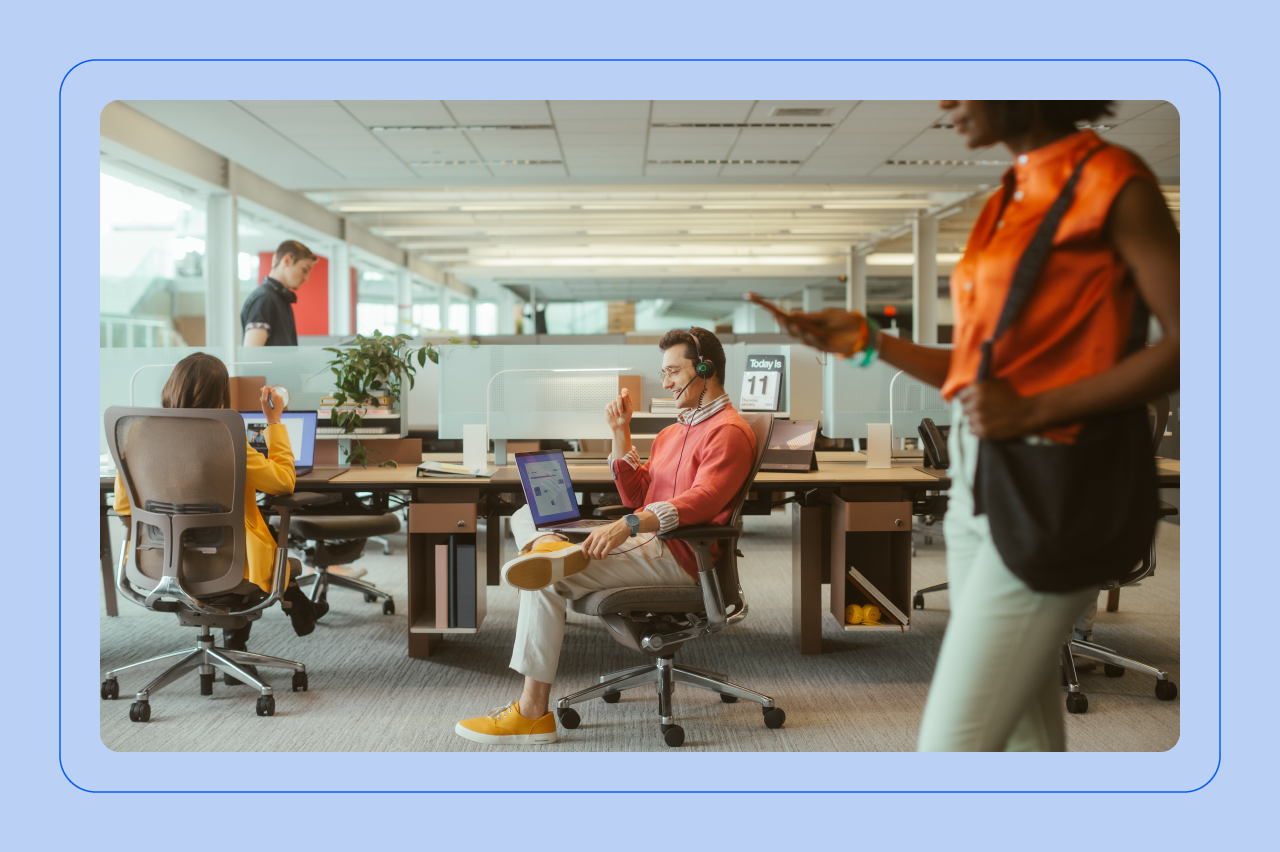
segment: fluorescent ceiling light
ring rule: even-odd
[[[867,265],[894,266],[913,266],[915,262],[915,256],[911,253],[887,253],[881,252],[867,255]],[[935,257],[938,264],[955,264],[962,258],[962,253],[937,253]]]
[[[830,265],[844,262],[843,256],[773,256],[709,257],[692,256],[688,257],[537,257],[481,258],[471,259],[463,265],[472,266],[516,267],[579,266],[757,266]]]

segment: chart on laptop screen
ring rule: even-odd
[[[538,514],[542,516],[561,515],[572,508],[576,508],[575,498],[568,490],[563,469],[557,460],[538,462],[532,462],[525,466],[530,487],[532,491]]]

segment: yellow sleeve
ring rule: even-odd
[[[273,424],[267,426],[264,432],[268,447],[269,457],[264,457],[250,446],[247,455],[247,484],[255,490],[274,495],[292,494],[294,490],[296,477],[294,462],[294,458],[289,441],[286,427],[281,424]]]
[[[125,516],[131,515],[131,508],[126,491],[118,473],[115,480],[113,508],[118,515]]]

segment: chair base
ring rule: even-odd
[[[300,692],[307,689],[306,668],[304,664],[279,658],[249,652],[216,647],[209,628],[206,624],[201,629],[194,649],[175,651],[108,671],[104,676],[101,695],[105,699],[114,699],[118,691],[117,678],[121,673],[162,661],[178,660],[136,694],[136,702],[131,708],[129,717],[135,721],[147,721],[150,715],[149,700],[152,695],[193,670],[198,670],[201,677],[201,694],[210,696],[216,671],[230,675],[259,691],[258,715],[274,715],[273,687],[248,670],[246,666],[289,669],[294,672],[293,689]]]
[[[948,590],[948,582],[944,582],[932,586],[913,591],[912,605],[913,609],[920,610],[924,610],[924,595],[930,593]]]
[[[1155,694],[1159,700],[1173,700],[1177,695],[1177,687],[1169,678],[1168,673],[1146,664],[1123,656],[1114,650],[1087,640],[1072,638],[1064,642],[1061,649],[1063,679],[1067,691],[1066,704],[1069,713],[1078,714],[1088,712],[1088,699],[1081,691],[1073,656],[1079,656],[1103,663],[1105,674],[1110,677],[1121,677],[1129,669],[1156,677]]]
[[[557,714],[565,728],[577,728],[579,715],[571,709],[572,705],[602,697],[608,703],[615,703],[623,690],[647,684],[657,684],[660,722],[666,744],[673,747],[683,744],[683,729],[676,724],[672,704],[672,695],[676,682],[719,694],[727,704],[742,699],[752,701],[761,705],[767,727],[780,728],[785,720],[785,712],[776,706],[773,698],[730,682],[724,674],[699,668],[674,664],[674,657],[661,657],[652,663],[600,676],[596,685],[561,698],[556,702]]]
[[[383,614],[394,614],[395,608],[393,596],[371,584],[360,580],[329,573],[328,566],[315,566],[315,573],[300,577],[297,581],[299,587],[313,585],[309,597],[313,603],[325,599],[330,586],[350,589],[363,592],[367,602],[383,601]]]

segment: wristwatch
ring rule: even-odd
[[[640,523],[639,517],[635,514],[629,514],[624,516],[624,520],[630,529],[630,537],[636,537],[639,531]]]

